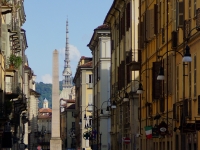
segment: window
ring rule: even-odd
[[[75,129],[75,122],[72,122],[72,128]]]
[[[179,99],[179,66],[177,66],[177,71],[176,69],[177,73],[176,72],[177,78],[176,76],[177,84],[176,82],[177,85],[177,91],[176,96],[178,101]]]
[[[130,22],[131,24],[130,20],[131,22],[131,14],[130,10],[131,12],[131,7],[130,3],[128,3],[126,9],[126,30],[128,31],[130,27]]]
[[[188,69],[189,69],[188,73],[189,71],[189,96],[191,99],[192,93],[191,95],[192,89],[192,81],[191,68],[191,63],[190,62],[188,63],[189,67]]]
[[[200,115],[200,95],[198,95],[198,115]]]
[[[189,11],[189,18],[191,18],[191,0],[188,1]]]
[[[196,0],[194,0],[194,16],[196,16]]]
[[[196,93],[197,89],[196,88],[196,82],[197,70],[197,66],[196,68],[197,64],[196,59],[196,54],[194,57],[194,96],[196,99]]]
[[[93,83],[92,74],[87,74],[86,77],[86,83]]]
[[[72,117],[74,117],[74,112],[72,112]]]

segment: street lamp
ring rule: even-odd
[[[182,57],[182,62],[191,62],[192,60],[190,52],[190,49],[188,45],[187,45],[185,49],[185,54],[184,55],[177,51],[172,50],[165,52],[162,56],[158,56],[161,57],[161,61],[162,63],[163,56],[169,52],[171,52],[171,51],[179,53],[183,58]],[[163,69],[162,64],[159,70],[159,73],[157,77],[157,80],[164,80],[164,67]]]
[[[142,94],[143,92],[143,87],[141,83],[139,83],[139,88],[138,88],[136,93],[138,94]]]
[[[109,113],[110,111],[110,107],[113,109],[117,108],[116,107],[116,104],[114,100],[111,104],[111,106],[108,105],[108,102],[110,102],[109,99],[110,101],[110,97],[107,101],[102,102],[101,107],[100,117],[101,116],[103,116],[104,112],[103,114],[103,110],[102,107],[105,102],[107,102],[106,112]]]

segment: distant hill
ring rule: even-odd
[[[36,91],[42,95],[39,97],[39,100],[38,107],[41,108],[43,107],[43,100],[46,98],[48,100],[49,104],[49,108],[52,108],[52,84],[48,84],[41,82],[37,83],[36,81]],[[61,92],[62,88],[62,81],[60,81],[59,84],[59,89]]]

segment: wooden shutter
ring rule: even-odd
[[[155,20],[154,15],[154,9],[152,9],[150,10],[149,19],[149,23],[150,23],[149,28],[150,32],[149,30],[150,35],[149,33],[149,37],[151,40],[154,36],[154,18]],[[152,18],[152,16],[153,16],[153,17]]]
[[[177,14],[178,12],[177,17],[178,15],[178,21],[177,21],[179,29],[180,28],[184,27],[183,26],[184,20],[184,2],[182,1],[183,2],[178,2],[178,9]]]
[[[122,22],[122,28],[121,26],[122,30],[122,36],[126,35],[125,34],[125,13],[123,13]]]
[[[196,11],[196,25],[198,32],[200,29],[200,9],[199,7]]]
[[[8,34],[7,24],[2,24],[1,27],[1,34],[2,32],[1,41],[1,50],[4,55],[6,55],[7,48]]]
[[[145,39],[147,42],[150,38],[150,10],[147,10],[145,16],[145,29],[146,35]]]
[[[155,83],[153,84],[152,85],[152,98],[155,99],[159,99],[162,95],[162,82],[161,80],[157,80],[158,73],[161,66],[161,62],[153,62],[152,77],[152,83]]]
[[[160,98],[160,112],[164,112],[165,110],[165,100],[162,96],[162,98]]]
[[[165,58],[163,59],[164,69],[164,93],[166,96],[167,93],[167,89],[168,91],[167,86],[167,66],[168,68],[167,63],[167,58]],[[168,74],[169,76],[169,73]]]
[[[154,20],[154,34],[156,35],[158,32],[158,5],[156,4],[154,4],[154,18],[153,16]]]
[[[176,48],[177,46],[178,39],[177,32],[177,31],[172,31],[172,48]]]
[[[128,3],[126,9],[126,30],[128,31],[130,27],[131,16],[130,12],[131,14],[130,9],[130,3]]]
[[[184,20],[184,34],[185,34],[184,38],[186,38],[190,37],[190,30],[191,26],[190,28],[191,22],[191,20],[189,18],[188,20]]]
[[[183,101],[183,106],[184,116],[188,116],[189,112],[188,114],[188,99],[187,99]]]
[[[141,21],[138,25],[138,44],[139,42],[138,46],[139,44],[139,49],[143,49],[144,47],[144,23],[142,22]]]
[[[200,95],[198,95],[198,115],[200,115]]]
[[[177,104],[173,104],[173,119],[177,119],[177,113],[176,110],[177,112],[176,105]]]
[[[165,42],[165,29],[163,28],[161,29],[162,35],[162,44],[166,43]]]
[[[86,83],[89,83],[89,74],[86,74]]]
[[[171,53],[168,57],[168,94],[172,94],[174,89],[174,87],[172,83],[173,81],[173,72],[172,74],[173,70],[173,56]]]

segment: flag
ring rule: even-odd
[[[145,129],[146,137],[147,139],[151,139],[152,137],[152,126],[146,126]]]

